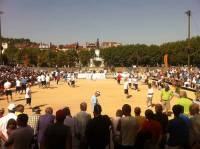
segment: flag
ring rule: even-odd
[[[168,54],[165,54],[164,57],[164,61],[165,67],[168,67]]]

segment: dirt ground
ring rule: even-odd
[[[87,102],[88,106],[88,112],[92,113],[90,100],[95,91],[98,90],[101,92],[101,96],[99,98],[99,102],[102,106],[102,113],[110,116],[114,116],[117,109],[121,109],[124,103],[130,104],[132,108],[132,115],[134,110],[133,109],[137,106],[141,107],[143,114],[146,108],[147,85],[142,85],[140,82],[139,87],[140,91],[135,91],[129,88],[129,93],[133,96],[126,100],[126,95],[125,97],[123,90],[123,85],[118,85],[116,81],[112,79],[108,79],[104,80],[98,80],[94,81],[90,80],[77,80],[75,89],[70,87],[63,81],[59,82],[58,86],[53,80],[51,83],[51,87],[48,89],[42,89],[37,86],[34,86],[31,88],[32,92],[32,107],[36,106],[40,106],[42,110],[43,115],[45,107],[49,106],[53,107],[55,113],[59,109],[65,106],[70,107],[71,113],[73,115],[80,111],[79,108],[82,101]],[[17,95],[13,93],[14,104],[25,104],[24,95]],[[160,99],[160,92],[158,89],[154,89],[153,103],[159,103]],[[4,95],[0,100],[0,107],[7,109],[8,104]],[[187,92],[189,97],[193,99],[195,97],[193,92]],[[25,108],[25,113],[31,114],[31,109],[30,110],[27,105]],[[177,99],[178,98],[174,97],[171,102],[172,106]],[[171,87],[172,91],[174,89]]]

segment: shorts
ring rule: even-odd
[[[26,104],[31,104],[31,98],[26,98]]]
[[[131,83],[129,83],[129,87],[131,87]]]
[[[6,90],[5,93],[7,97],[9,95],[12,96],[12,91],[10,90]]]
[[[128,94],[128,89],[124,89],[124,94]]]
[[[17,88],[16,86],[16,91],[20,91],[21,89],[21,87],[19,85]]]
[[[170,101],[162,101],[162,104],[164,111],[165,109],[168,110],[170,109]]]
[[[42,85],[46,85],[46,81],[42,81]]]

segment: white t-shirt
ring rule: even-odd
[[[31,91],[29,87],[26,88],[25,98],[31,98]]]
[[[125,83],[124,81],[124,89],[128,89],[129,84],[127,80]]]
[[[7,82],[4,83],[4,86],[5,90],[10,90],[11,86],[11,83],[7,81]]]
[[[7,129],[6,129],[8,121],[11,119],[15,119],[16,121],[17,117],[14,113],[8,113],[7,115],[1,118],[0,119],[0,131],[2,131],[2,133],[6,136],[4,137],[8,137],[7,134]]]
[[[38,76],[37,79],[38,82],[41,82],[41,76]]]
[[[16,80],[16,87],[20,87],[21,86],[21,82],[18,80]]]
[[[50,82],[50,78],[47,74],[46,78],[46,82]]]
[[[153,88],[149,88],[151,89],[148,89],[147,97],[153,97]]]
[[[41,75],[41,81],[45,81],[45,76],[43,75]]]

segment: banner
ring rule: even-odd
[[[168,54],[165,54],[164,57],[164,63],[165,67],[168,67]]]

